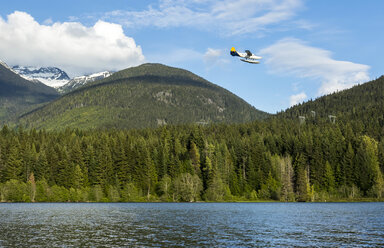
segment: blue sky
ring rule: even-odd
[[[148,62],[156,62],[189,70],[231,91],[259,109],[272,113],[285,109],[294,104],[377,78],[383,74],[384,21],[383,17],[384,1],[380,0],[361,1],[355,0],[322,1],[288,0],[240,0],[236,1],[188,0],[171,1],[167,0],[142,1],[120,0],[107,0],[28,1],[15,0],[3,2],[0,11],[0,59],[11,65],[56,66],[65,70],[72,76],[107,70],[118,70]],[[246,64],[228,54],[232,46],[241,51],[248,49],[263,57],[260,65]]]

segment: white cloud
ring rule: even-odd
[[[218,1],[212,0],[203,1],[199,0],[183,0],[179,1],[161,0],[157,6],[149,6],[146,10],[140,11],[123,11],[119,10],[106,13],[104,19],[120,23],[128,27],[132,27],[139,28],[145,26],[154,26],[159,28],[174,27],[190,27],[202,30],[220,31],[222,35],[227,36],[252,33],[258,31],[264,31],[267,27],[281,22],[285,22],[293,18],[298,10],[302,8],[302,0],[237,0],[239,1],[225,0]]]
[[[144,62],[144,57],[140,46],[137,46],[133,38],[127,37],[124,33],[121,25],[100,21],[91,27],[85,27],[81,23],[73,22],[56,23],[44,22],[48,25],[42,25],[35,21],[32,16],[24,12],[20,12],[16,11],[8,16],[8,20],[3,20],[0,16],[0,57],[9,64],[15,64],[37,66],[56,66],[65,70],[72,76],[104,70],[118,70]]]
[[[50,18],[46,19],[43,23],[45,25],[52,25],[53,24],[53,20]]]
[[[225,50],[221,49],[218,49],[208,48],[204,55],[204,61],[206,65],[208,68],[212,68],[211,67],[225,64],[229,63],[229,60],[225,58],[224,54]]]
[[[208,61],[212,60],[216,60],[218,58],[222,56],[222,52],[224,52],[220,49],[218,49],[208,48],[205,54],[204,55],[204,59]]]
[[[358,64],[352,62],[336,60],[331,57],[332,53],[326,50],[306,45],[303,41],[291,38],[280,40],[280,41],[260,51],[260,52],[264,57],[269,70],[274,73],[290,74],[300,78],[312,78],[321,80],[322,84],[318,91],[318,95],[322,95],[349,88],[358,83],[361,83],[369,80],[369,76],[368,71],[370,67],[368,65]]]
[[[293,106],[298,104],[304,101],[307,97],[308,96],[304,93],[306,92],[301,92],[301,93],[294,95],[290,96],[290,106]]]

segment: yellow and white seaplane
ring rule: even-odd
[[[237,52],[235,48],[233,47],[232,46],[230,53],[230,55],[235,56],[241,57],[241,61],[253,64],[259,64],[260,62],[259,60],[263,58],[254,54],[250,51],[249,50],[245,50],[245,53],[241,53]]]

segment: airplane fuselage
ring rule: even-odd
[[[233,47],[230,52],[231,55],[233,56],[237,56],[242,58],[244,58],[240,60],[246,62],[250,63],[257,64],[260,62],[256,60],[259,60],[263,58],[261,56],[257,56],[250,52],[251,51],[246,50],[246,52],[244,53],[237,52]]]
[[[257,56],[253,54],[250,56],[246,53],[241,53],[237,52],[239,57],[245,58],[248,59],[253,59],[255,60],[263,58],[259,56]]]

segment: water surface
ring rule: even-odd
[[[178,247],[182,246],[193,247],[293,247],[384,247],[384,203],[38,203],[32,204],[22,203],[0,204],[0,247],[37,247],[41,246],[54,247]]]

